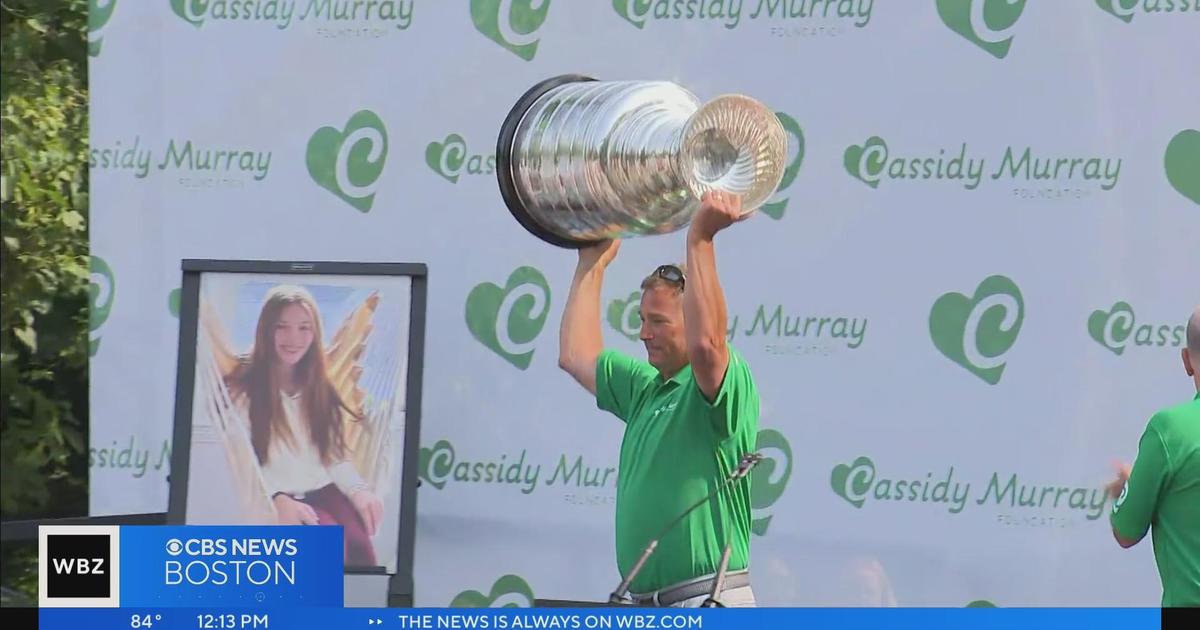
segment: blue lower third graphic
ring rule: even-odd
[[[120,529],[120,607],[164,608],[169,607],[255,608],[290,607],[341,607],[343,603],[344,556],[342,528],[337,526],[129,526]]]

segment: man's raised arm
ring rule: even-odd
[[[687,239],[687,284],[683,299],[688,358],[698,387],[709,401],[714,400],[721,387],[729,361],[727,342],[727,313],[723,291],[718,278],[713,240],[717,232],[749,215],[741,215],[741,204],[738,196],[725,193],[706,193],[690,227]]]
[[[603,348],[601,321],[601,290],[604,271],[615,256],[619,247],[619,240],[605,242],[579,251],[579,260],[564,310],[560,327],[560,341],[559,366],[591,393],[596,394],[596,362]]]

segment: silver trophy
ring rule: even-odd
[[[758,101],[742,95],[724,95],[704,103],[683,87],[668,81],[600,81],[580,75],[564,75],[542,81],[525,93],[508,114],[500,132],[497,148],[497,172],[502,195],[511,213],[529,232],[552,245],[577,249],[604,239],[668,233],[688,225],[704,192],[717,189],[741,195],[743,212],[751,212],[770,198],[781,180],[787,157],[787,135],[773,112]]]

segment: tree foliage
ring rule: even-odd
[[[86,440],[88,331],[87,0],[2,0],[0,10],[0,274],[0,394],[5,409],[0,424],[0,460],[4,465],[0,483],[0,512],[6,518],[86,514]]]
[[[88,8],[86,0],[1,0],[0,5],[0,305],[0,396],[4,403],[0,421],[0,514],[5,519],[86,514],[87,507],[87,445],[88,305],[87,30]],[[36,544],[5,545],[0,567],[4,604],[37,601]]]

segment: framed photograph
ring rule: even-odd
[[[389,602],[411,601],[421,392],[426,301],[426,266],[405,263],[295,262],[184,260],[180,304],[180,338],[168,522],[172,524],[247,525],[255,524],[340,525],[344,530],[346,573],[390,574]]]

